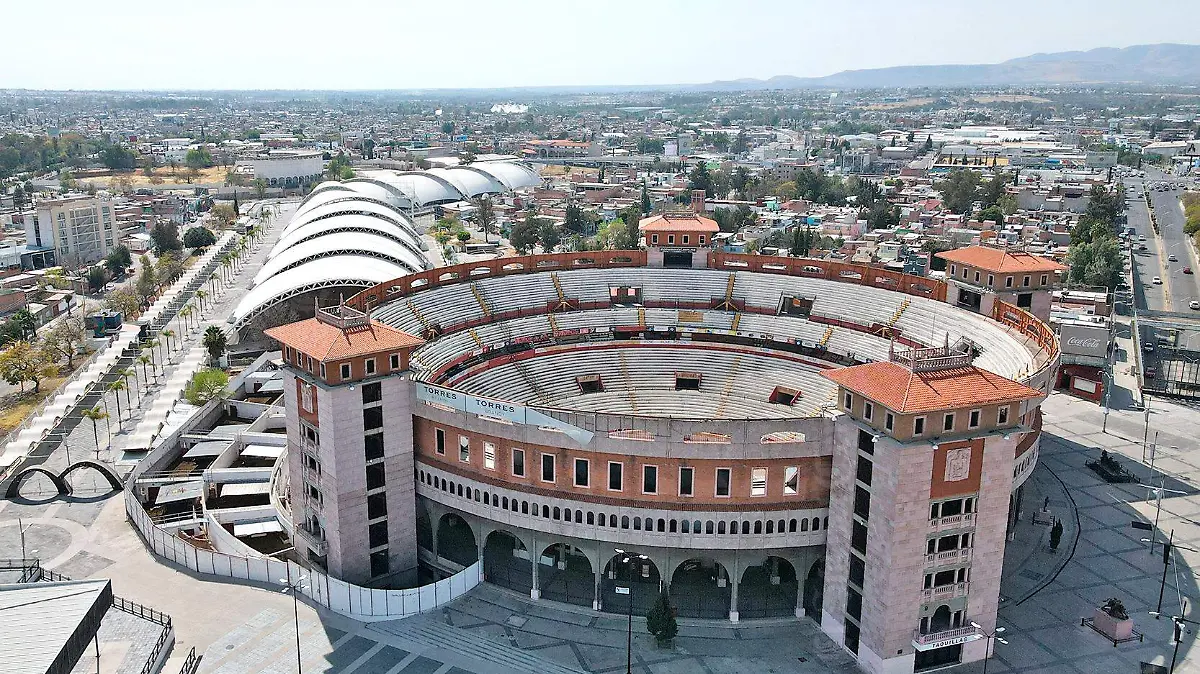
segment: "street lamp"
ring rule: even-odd
[[[983,627],[976,622],[972,621],[970,625],[983,634],[987,640],[987,644],[984,657],[983,674],[986,674],[988,661],[992,648],[992,642],[995,641],[1007,645],[1007,641],[999,635],[1006,631],[1005,627],[996,627],[994,631],[990,633],[986,631]]]
[[[278,580],[284,587],[280,590],[284,593],[291,593],[294,601],[294,617],[296,644],[297,651],[296,658],[297,674],[302,674],[301,642],[300,638],[298,614],[298,596],[308,576],[303,575],[293,581],[291,577],[289,564],[288,569],[288,578]]]
[[[632,588],[634,569],[634,559],[649,560],[648,556],[640,554],[628,553],[624,549],[614,548],[615,552],[624,557],[619,561],[623,564],[627,564],[628,575],[627,588],[616,587],[615,592],[620,595],[623,588],[628,597],[627,640],[627,674],[631,674],[632,619],[632,603],[633,599]]]

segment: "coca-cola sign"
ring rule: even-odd
[[[1107,353],[1109,335],[1108,330],[1105,326],[1097,325],[1077,325],[1067,324],[1060,327],[1060,346],[1063,354],[1099,357],[1105,357]]]

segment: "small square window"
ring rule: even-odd
[[[1048,285],[1048,275],[1043,274],[1040,279],[1040,286],[1044,286]]]
[[[642,492],[645,494],[657,494],[657,466],[649,465],[643,466],[643,481]]]
[[[1012,276],[1009,276],[1005,278],[1005,288],[1009,288],[1013,287],[1013,280],[1014,280]]]
[[[731,477],[731,469],[727,468],[717,468],[715,474],[715,495],[719,497],[726,497],[730,496]]]
[[[784,495],[794,495],[798,494],[799,469],[795,466],[790,466],[785,468],[785,472],[783,492]]]
[[[343,363],[340,367],[340,371],[341,379],[345,380],[351,378],[351,365],[348,363]]]
[[[951,431],[954,429],[955,421],[955,417],[954,413],[948,413],[944,415],[943,431]]]
[[[686,245],[689,244],[690,237],[686,234],[685,234],[683,235],[682,236],[682,244]]]
[[[365,360],[365,371],[366,375],[370,375],[375,374],[376,370],[376,361],[373,357]]]
[[[915,436],[919,436],[923,434],[925,430],[925,417],[915,417],[913,425],[913,433]]]
[[[374,548],[387,545],[388,539],[387,524],[385,520],[380,522],[369,525],[369,547]]]
[[[469,463],[470,459],[470,441],[469,437],[460,435],[459,440],[459,458],[460,462]]]
[[[652,243],[654,244],[658,244],[659,240],[659,238],[658,234],[652,234]]]
[[[379,493],[372,494],[367,497],[367,507],[368,519],[375,519],[377,518],[387,516],[386,495],[383,491]]]
[[[374,433],[364,436],[365,452],[365,460],[370,461],[384,458],[385,449],[384,446],[384,438],[382,433]]]
[[[1009,406],[1002,406],[998,408],[997,421],[998,425],[1003,425],[1008,423],[1009,410]]]
[[[753,468],[751,472],[751,483],[750,496],[765,496],[767,489],[767,468]]]
[[[400,369],[400,354],[391,354],[390,356],[389,363],[390,369],[394,371]]]
[[[668,244],[671,245],[675,243],[675,238],[674,234],[669,234],[668,237]]]
[[[511,448],[512,458],[512,474],[516,477],[525,477],[525,453],[523,449],[517,448]]]
[[[979,427],[980,423],[980,410],[972,410],[969,414],[969,428],[974,429]]]
[[[1022,286],[1025,287],[1029,287],[1031,282],[1031,277],[1027,275],[1025,275],[1024,277],[1023,275]]]
[[[362,397],[364,405],[382,401],[381,385],[378,381],[373,383],[365,384],[362,388]]]

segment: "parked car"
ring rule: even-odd
[[[1189,304],[1190,309],[1195,310],[1200,310],[1200,301],[1195,300],[1191,300]]]
[[[1149,341],[1144,341],[1142,347],[1144,352],[1149,353],[1154,352],[1155,348],[1153,343]]]
[[[1161,278],[1157,276],[1156,276],[1152,278],[1152,283],[1156,285],[1162,285],[1163,282]]]
[[[1190,266],[1188,267],[1184,267],[1182,271],[1182,273],[1187,274],[1193,274],[1193,272]]]
[[[1168,261],[1173,262],[1174,262],[1178,261],[1176,255],[1172,254],[1171,253],[1168,257]]]

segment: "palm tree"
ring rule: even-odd
[[[153,360],[152,356],[147,354],[144,350],[137,358],[136,361],[142,366],[143,374],[143,378],[146,382],[148,391],[150,381],[149,376],[147,373],[147,365],[153,365]],[[155,370],[154,374],[155,384],[157,379],[157,373]]]
[[[122,409],[120,403],[120,390],[128,390],[123,380],[118,379],[109,384],[108,390],[114,392],[115,396],[118,413],[118,425],[119,429],[122,427],[123,417]]]
[[[173,350],[172,337],[173,339],[177,333],[173,330],[168,328],[163,330],[161,334],[166,338],[167,355],[169,356]]]
[[[204,310],[204,300],[208,297],[208,293],[202,289],[198,289],[195,294],[195,296],[199,302],[200,306],[200,311],[203,312]]]
[[[161,358],[155,360],[155,349],[159,349],[159,354],[161,357],[161,350],[160,348],[161,344],[160,340],[154,339],[156,340],[150,340],[146,345],[151,359],[152,369],[155,377],[155,381],[157,381],[158,371],[158,362]]]
[[[189,329],[189,318],[192,312],[190,305],[186,305],[179,310],[178,314],[183,326],[181,330],[183,333],[187,333]]]
[[[203,337],[203,345],[208,351],[211,359],[214,361],[218,360],[225,350],[227,343],[227,339],[225,334],[217,325],[210,325],[205,331]]]
[[[92,421],[93,425],[94,435],[96,447],[95,451],[96,459],[99,459],[100,448],[98,434],[98,424],[99,420],[106,419],[109,415],[98,407],[94,407],[90,409],[85,410],[81,413],[83,417]],[[70,463],[69,455],[68,457],[68,463]],[[64,447],[68,444],[64,442]]]
[[[135,381],[134,391],[139,393],[139,401],[140,399],[140,392],[139,383],[137,377],[136,368],[125,368],[119,372],[126,385],[126,401],[131,414],[132,414],[132,405],[130,401],[130,389],[128,386],[128,380],[130,376],[133,376]]]

